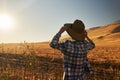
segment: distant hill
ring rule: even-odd
[[[101,26],[93,27],[87,30],[88,34],[91,39],[93,39],[93,41],[97,44],[95,45],[104,46],[113,46],[113,45],[117,46],[118,45],[119,47],[120,43],[119,45],[120,41],[120,20],[113,22],[109,24],[107,24],[103,26]],[[67,35],[63,36],[61,39],[62,41],[68,39],[72,39]]]
[[[91,27],[93,28],[87,29],[88,35],[91,39],[95,42],[96,46],[118,46],[119,48],[120,44],[120,20],[113,22],[109,24],[107,24],[103,26]],[[4,53],[2,52],[9,53],[16,53],[14,54],[18,53],[17,54],[26,52],[26,49],[29,53],[30,51],[28,50],[35,49],[37,53],[41,52],[41,53],[45,52],[44,53],[50,52],[49,40],[48,42],[44,42],[28,43],[10,43],[0,44],[0,53]],[[72,38],[68,35],[65,35],[61,37],[60,40],[63,41],[67,39],[71,39]],[[47,49],[49,50],[46,50]]]

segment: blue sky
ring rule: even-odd
[[[0,14],[7,14],[13,18],[14,20],[14,28],[9,30],[5,31],[0,30],[0,43],[4,43],[9,42],[7,43],[20,42],[26,41],[29,42],[41,42],[51,40],[52,38],[59,30],[64,24],[65,23],[74,23],[72,22],[76,19],[80,19],[85,23],[86,29],[90,28],[91,27],[99,26],[108,24],[117,20],[120,20],[120,0],[0,0]]]

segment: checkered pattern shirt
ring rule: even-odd
[[[60,39],[61,35],[57,33],[53,38],[51,42],[50,41],[50,46],[53,48],[60,50],[63,54],[64,58],[63,63],[64,61],[64,80],[85,80],[85,73],[93,74],[91,73],[93,73],[90,65],[87,58],[87,52],[95,47],[94,43],[91,41],[80,41],[82,42],[78,41],[74,40],[74,41],[67,40],[63,42],[59,42],[59,37]]]

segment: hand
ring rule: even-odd
[[[84,33],[87,40],[91,40],[88,36],[88,34],[86,30],[85,31]]]
[[[65,27],[61,27],[61,28],[58,33],[61,34],[66,30]]]
[[[87,31],[86,30],[84,31],[85,37],[88,37]]]
[[[92,43],[92,41],[88,36],[88,34],[86,30],[84,33],[87,40],[91,41]]]

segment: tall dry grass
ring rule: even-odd
[[[38,43],[40,44],[23,42],[23,43],[18,44],[14,47],[10,47],[10,45],[2,43],[1,45],[0,43],[0,80],[62,80],[63,72],[63,65],[62,56],[61,52],[60,52],[49,47],[48,44],[44,43]],[[94,50],[90,51],[88,55],[89,60],[94,71],[94,73],[91,77],[87,77],[87,80],[120,80],[120,47],[103,47],[97,46]]]

